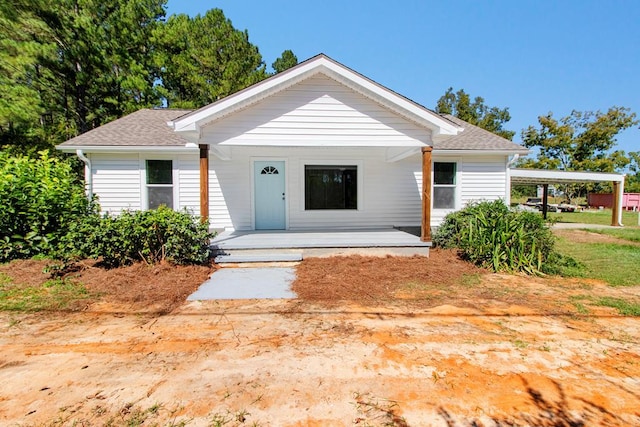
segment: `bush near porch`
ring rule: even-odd
[[[118,216],[90,216],[74,224],[67,235],[63,238],[57,254],[60,259],[70,260],[87,258],[102,259],[102,265],[110,268],[130,265],[140,260],[150,264],[166,261],[179,265],[204,264],[208,262],[210,254],[209,240],[214,236],[208,231],[208,222],[202,222],[186,211],[178,212],[161,205],[158,209],[145,211],[124,211]]]
[[[559,263],[573,261],[562,257],[554,251],[554,237],[542,217],[536,213],[511,211],[502,201],[472,203],[460,211],[448,214],[432,239],[435,245],[445,248],[457,248],[462,258],[494,271],[523,272],[530,274],[555,273]]]
[[[166,207],[150,211],[125,212],[117,217],[100,216],[98,204],[87,199],[84,185],[79,179],[71,160],[52,157],[42,151],[37,158],[14,156],[0,152],[0,249],[0,262],[37,256],[69,261],[87,258],[101,258],[104,265],[111,267],[131,264],[136,261],[144,261],[150,264],[165,260],[177,264],[205,264],[210,256],[208,225],[187,212],[176,212]]]

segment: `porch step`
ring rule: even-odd
[[[234,253],[220,253],[215,258],[215,263],[260,263],[283,262],[294,262],[301,261],[303,258],[302,253],[298,252],[290,252],[286,253],[282,252],[266,252],[258,253],[247,251],[234,251]]]

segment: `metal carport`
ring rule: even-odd
[[[609,181],[613,183],[613,188],[614,194],[612,212],[612,226],[622,226],[622,203],[625,174],[614,173],[570,171],[510,168],[508,170],[510,181],[510,185],[515,184],[532,184],[544,186],[543,199],[543,212],[546,217],[547,201],[547,189],[550,184],[560,184],[602,182]]]

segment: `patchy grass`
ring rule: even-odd
[[[640,284],[640,251],[637,246],[611,243],[575,243],[567,237],[560,237],[557,242],[556,248],[560,253],[572,257],[580,263],[563,266],[560,273],[564,276],[575,277],[587,277],[602,280],[612,285],[619,286],[631,286]]]
[[[7,311],[24,311],[29,312],[59,310],[74,310],[84,305],[83,303],[92,297],[84,285],[69,280],[55,279],[50,280],[38,285],[29,285],[13,283],[9,277],[4,274],[0,273],[0,310]]]
[[[626,316],[640,316],[640,300],[627,299],[618,297],[606,296],[597,297],[589,295],[576,295],[569,298],[577,309],[580,314],[588,314],[589,312],[585,304],[589,304],[593,306],[610,307],[618,310],[619,314]]]
[[[640,242],[640,227],[635,227],[631,228],[621,228],[599,229],[589,229],[588,231],[590,232],[607,235],[621,239],[630,241],[635,242]]]
[[[548,212],[548,219],[560,223],[583,223],[588,224],[611,225],[612,213],[610,209],[605,209],[601,211],[599,210],[568,213],[552,212]],[[638,213],[627,211],[623,211],[623,215],[622,220],[623,224],[630,226],[638,224]]]
[[[613,308],[617,309],[620,314],[626,316],[640,316],[640,302],[632,302],[621,298],[607,297],[601,297],[596,300],[595,304],[599,306],[604,306]]]

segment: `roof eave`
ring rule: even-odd
[[[521,155],[525,155],[530,154],[530,150],[506,149],[451,149],[433,147],[433,153],[443,154],[443,153],[455,155],[469,154],[476,155],[514,155],[516,154]]]
[[[78,149],[88,153],[95,152],[109,152],[113,153],[136,152],[163,152],[167,153],[172,152],[182,153],[189,152],[195,152],[199,149],[188,146],[186,142],[185,145],[159,146],[138,145],[138,146],[131,145],[123,146],[125,145],[117,146],[113,145],[109,146],[105,145],[58,145],[54,148],[66,153],[75,153]]]

